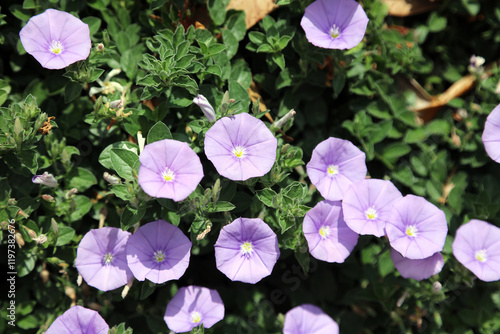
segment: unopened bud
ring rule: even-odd
[[[43,283],[46,284],[48,282],[50,274],[48,270],[44,269],[40,272],[40,278],[41,278]]]
[[[54,188],[59,184],[53,175],[47,172],[45,172],[41,175],[36,175],[32,177],[32,182],[35,183],[44,185],[48,187]]]
[[[215,183],[212,189],[212,199],[214,203],[214,204],[218,201],[220,194],[221,189],[220,184],[220,179],[218,178]]]
[[[195,98],[193,99],[193,103],[194,103],[200,107],[203,113],[207,119],[211,122],[215,122],[216,118],[215,111],[214,109],[207,99],[207,98],[200,94]]]
[[[103,177],[106,181],[112,185],[114,185],[121,184],[121,180],[118,176],[111,174],[107,172],[104,172]]]
[[[288,151],[290,147],[290,145],[288,144],[286,144],[281,147],[281,152],[282,154],[286,154]]]
[[[16,205],[17,203],[16,199],[14,198],[9,198],[8,203],[8,205]]]
[[[83,284],[83,279],[81,275],[78,275],[77,281],[77,285],[80,286],[81,286],[82,282]]]
[[[25,242],[21,234],[22,233],[16,232],[15,233],[15,239],[20,249],[21,248],[25,245]]]
[[[296,112],[292,109],[287,114],[277,121],[273,123],[272,128],[275,130],[281,129],[289,120],[295,116]]]
[[[38,244],[42,244],[46,242],[47,240],[47,239],[46,235],[42,234],[37,237],[32,239]]]
[[[134,279],[133,277],[132,279],[130,279],[123,289],[121,295],[123,299],[126,297],[129,291],[132,286]]]
[[[56,202],[55,201],[55,200],[52,196],[47,194],[43,194],[42,197],[42,199],[50,203]]]
[[[23,226],[23,228],[27,231],[29,235],[32,239],[37,237],[37,236],[36,232],[32,230],[26,226]]]
[[[100,43],[96,45],[95,50],[98,52],[103,52],[105,47],[103,43]]]
[[[69,190],[68,190],[65,195],[66,198],[69,199],[73,197],[74,195],[78,193],[78,192],[77,188],[73,188]]]
[[[121,99],[117,100],[115,100],[111,102],[110,103],[110,108],[113,109],[121,109],[123,106],[123,100]]]
[[[472,55],[469,60],[470,62],[468,68],[469,72],[471,73],[475,73],[480,71],[483,69],[482,66],[485,62],[485,60],[483,57]]]
[[[436,294],[440,292],[442,288],[442,284],[438,281],[437,281],[433,283],[432,287],[432,291],[435,295]]]

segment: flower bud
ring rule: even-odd
[[[207,119],[211,122],[215,122],[216,118],[215,111],[214,109],[208,101],[203,95],[199,94],[196,98],[193,99],[193,103],[194,103],[199,106]]]
[[[105,47],[103,43],[100,43],[96,45],[95,50],[98,52],[103,52]]]
[[[68,190],[66,194],[65,195],[66,198],[69,199],[73,197],[77,192],[78,194],[78,192],[77,188],[73,188],[69,190]]]
[[[115,100],[111,102],[110,103],[110,108],[113,109],[121,109],[123,107],[123,103],[122,99],[118,99],[120,100]]]
[[[277,130],[282,128],[289,120],[295,116],[296,113],[292,108],[287,114],[277,121],[273,123],[272,128],[272,129]]]
[[[37,184],[41,184],[46,186],[49,187],[54,188],[59,184],[53,175],[47,172],[45,172],[41,175],[36,175],[32,177],[32,182]]]
[[[118,176],[111,174],[107,172],[104,172],[103,177],[104,179],[112,185],[114,185],[121,184],[121,180]]]
[[[433,283],[432,287],[432,291],[435,295],[436,294],[440,292],[442,288],[442,284],[438,281],[437,281]]]
[[[42,234],[35,238],[31,238],[38,244],[42,244],[46,242],[47,240],[47,239],[46,235]]]

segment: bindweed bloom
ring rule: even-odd
[[[217,291],[203,287],[195,286],[181,287],[174,297],[170,301],[167,306],[164,319],[169,329],[177,333],[188,332],[202,324],[204,328],[209,328],[224,318],[224,305]]]
[[[40,184],[53,188],[57,187],[58,183],[54,176],[47,172],[45,172],[41,175],[36,175],[32,177],[32,182],[36,184]]]
[[[339,328],[338,324],[318,307],[310,304],[303,304],[288,311],[285,316],[283,334],[339,334]]]
[[[277,236],[268,225],[258,218],[253,219],[245,218],[238,218],[231,223],[223,227],[215,244],[215,255],[217,268],[231,280],[254,284],[263,278],[271,274],[272,270],[280,255]]]
[[[444,212],[426,200],[422,197],[412,195],[408,195],[394,202],[392,211],[390,217],[386,223],[386,230],[387,236],[392,247],[404,257],[411,259],[424,259],[429,257],[442,250],[444,245],[448,229],[446,218]]]
[[[144,192],[150,196],[160,198],[169,198],[175,201],[179,201],[183,200],[191,194],[196,188],[203,177],[203,168],[200,160],[197,154],[186,143],[170,139],[159,140],[145,146],[140,155],[139,159],[141,164],[139,169],[138,182]]]
[[[490,158],[496,162],[500,164],[500,103],[493,110],[487,118],[482,136],[482,140],[486,151]]]
[[[212,162],[220,175],[235,181],[243,181],[253,177],[259,177],[264,175],[270,171],[276,159],[277,140],[262,121],[246,113],[242,113],[229,117],[225,117],[219,120],[206,132],[204,145],[207,158]]]
[[[215,111],[214,109],[205,96],[204,96],[200,94],[195,98],[193,99],[193,103],[194,103],[199,106],[206,118],[211,122],[215,122],[216,118]]]
[[[97,311],[89,309],[77,305],[73,306],[57,318],[46,331],[45,334],[107,334],[109,330],[109,326]]]
[[[125,248],[131,234],[118,228],[110,227],[104,227],[100,229],[91,229],[82,239],[77,249],[77,253],[75,265],[79,273],[88,284],[102,291],[107,291],[116,289],[126,284],[133,276],[127,264]]]
[[[192,243],[183,233],[179,228],[163,220],[157,220],[141,226],[130,238],[127,244],[126,249],[128,266],[136,278],[140,281],[147,279],[154,283],[160,284],[170,280],[179,279],[184,273],[188,267]]]
[[[347,226],[343,218],[341,201],[329,201],[325,200],[320,202],[305,215],[303,223],[303,229],[304,235],[308,243],[310,254],[315,258],[321,261],[342,263],[350,254],[357,243],[359,236]]]
[[[352,184],[345,193],[342,204],[344,219],[347,225],[355,232],[364,235],[374,235],[378,237],[385,235],[385,224],[390,215],[393,202],[403,197],[396,187],[389,180],[368,179]]]
[[[402,257],[398,251],[391,249],[390,255],[393,262],[396,268],[403,278],[411,278],[417,280],[421,280],[426,279],[440,272],[444,265],[444,260],[442,255],[438,252],[431,256],[427,258],[415,260],[410,259]]]
[[[455,258],[463,265],[478,277],[480,280],[488,282],[500,280],[500,228],[484,221],[473,219],[458,228],[456,234],[452,247]]]
[[[310,162],[306,166],[308,175],[311,181],[317,188],[324,198],[331,201],[343,199],[345,193],[351,184],[365,179],[367,171],[365,160],[365,154],[349,141],[332,137],[330,137],[317,145],[313,151]]]
[[[47,9],[46,11],[38,15],[31,17],[27,24],[22,28],[19,34],[23,46],[27,53],[31,54],[44,68],[51,69],[62,69],[75,62],[86,59],[90,55],[91,43],[89,26],[71,14],[61,11],[53,9]]]
[[[330,49],[351,49],[360,43],[364,36],[369,19],[360,4],[353,0],[317,0],[306,8],[305,13],[301,21],[301,25],[305,32],[307,38],[310,43],[319,47]]]

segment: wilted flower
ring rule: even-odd
[[[311,159],[307,166],[307,173],[311,181],[317,188],[323,197],[328,200],[342,200],[345,192],[353,182],[357,182],[365,179],[367,171],[365,160],[365,154],[349,141],[336,138],[330,137],[317,145],[313,151]]]
[[[342,203],[344,218],[347,225],[355,232],[364,235],[368,234],[380,237],[385,235],[385,224],[390,215],[393,202],[403,197],[398,189],[389,180],[368,179],[352,184],[345,193]]]
[[[159,284],[163,283],[167,281],[180,278],[186,270],[189,264],[190,252],[192,244],[179,228],[163,220],[157,220],[141,226],[130,238],[126,247],[128,266],[136,278],[140,281],[144,281],[146,278],[152,282]]]
[[[79,273],[88,284],[102,291],[109,291],[120,287],[126,284],[133,276],[132,272],[128,268],[125,249],[127,242],[131,234],[118,228],[110,227],[104,227],[100,229],[91,229],[81,240],[77,250],[75,265]]]
[[[431,256],[427,258],[414,260],[402,257],[400,253],[393,249],[391,249],[390,255],[393,262],[397,270],[398,270],[402,277],[407,278],[411,278],[417,280],[421,280],[426,279],[440,272],[444,265],[444,260],[442,255],[438,252]]]
[[[204,96],[200,94],[195,98],[193,99],[193,103],[194,103],[200,107],[203,113],[207,119],[211,122],[215,122],[216,118],[215,111],[214,109],[205,96]]]
[[[351,49],[360,43],[364,36],[369,19],[360,4],[353,0],[317,0],[306,8],[305,13],[301,21],[301,25],[306,34],[306,37],[311,44],[324,48],[333,49]]]
[[[183,200],[191,194],[196,188],[203,177],[203,168],[200,160],[197,154],[191,149],[187,143],[169,139],[165,139],[146,145],[140,155],[139,159],[141,164],[139,169],[138,182],[145,193],[151,196],[159,198],[170,198],[175,201],[179,201]]]
[[[41,184],[52,188],[57,187],[58,183],[54,176],[47,172],[45,172],[41,175],[36,175],[32,177],[32,182],[37,184]]]
[[[351,230],[346,224],[343,218],[341,201],[329,201],[325,200],[320,202],[305,215],[303,223],[303,229],[304,235],[308,243],[310,254],[317,259],[328,262],[333,262],[342,263],[348,257],[358,241],[358,234]]]
[[[482,57],[474,55],[472,55],[469,60],[469,62],[468,71],[471,73],[481,72],[483,69],[483,64],[485,63],[485,59]]]
[[[105,77],[103,82],[99,77],[96,81],[101,87],[100,88],[96,87],[91,87],[89,91],[89,97],[96,94],[101,93],[105,95],[112,94],[117,90],[122,93],[124,92],[124,87],[117,82],[110,80],[115,76],[122,72],[120,68],[111,70]],[[123,105],[123,100],[122,103]]]
[[[448,229],[446,218],[444,212],[426,200],[422,197],[412,195],[408,195],[403,198],[394,202],[390,218],[386,222],[386,230],[387,236],[392,247],[404,257],[411,259],[424,259],[429,257],[442,250],[444,245]]]
[[[303,304],[288,311],[285,316],[283,334],[339,334],[339,328],[338,324],[318,307],[310,304]]]
[[[242,113],[229,117],[225,117],[219,120],[206,132],[205,139],[205,152],[208,159],[213,163],[219,174],[232,180],[243,181],[253,177],[259,177],[264,175],[270,171],[276,159],[277,140],[262,121],[246,113]]]
[[[500,164],[500,103],[493,110],[487,118],[482,136],[482,140],[486,151],[490,158],[496,162]]]
[[[204,328],[209,328],[224,318],[224,305],[217,291],[203,287],[195,286],[181,287],[176,294],[169,302],[165,314],[164,319],[169,329],[178,333],[184,332],[188,332],[202,324]]]
[[[455,239],[452,245],[453,253],[457,260],[468,269],[474,273],[480,280],[488,282],[500,280],[500,228],[484,221],[474,219],[461,226],[457,229]]]
[[[109,330],[109,326],[97,311],[89,309],[76,305],[67,310],[54,321],[45,333],[46,334],[61,334],[65,333],[70,334],[107,334]]]
[[[90,55],[91,43],[89,26],[71,14],[61,11],[53,9],[47,9],[46,11],[38,15],[31,17],[27,24],[22,28],[19,34],[24,49],[36,59],[44,68],[51,69],[61,69],[75,62],[86,59]]]
[[[271,274],[272,270],[280,255],[277,237],[270,227],[260,219],[238,218],[231,223],[223,227],[215,244],[215,255],[217,268],[233,281],[240,281],[253,284],[259,281],[263,278]]]

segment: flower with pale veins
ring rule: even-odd
[[[338,324],[318,307],[310,304],[303,304],[288,311],[285,316],[283,334],[339,334],[339,328]]]
[[[393,262],[396,268],[403,278],[411,278],[417,280],[421,280],[426,279],[440,272],[444,265],[444,260],[442,255],[438,252],[427,258],[414,260],[402,257],[400,253],[393,249],[391,249],[390,255]]]
[[[45,334],[108,334],[109,330],[109,326],[97,311],[89,309],[77,305],[73,306],[57,318],[46,331]]]
[[[482,141],[484,145],[486,151],[490,158],[496,162],[500,164],[500,103],[493,110],[487,118],[484,126],[484,130],[482,136]]]

